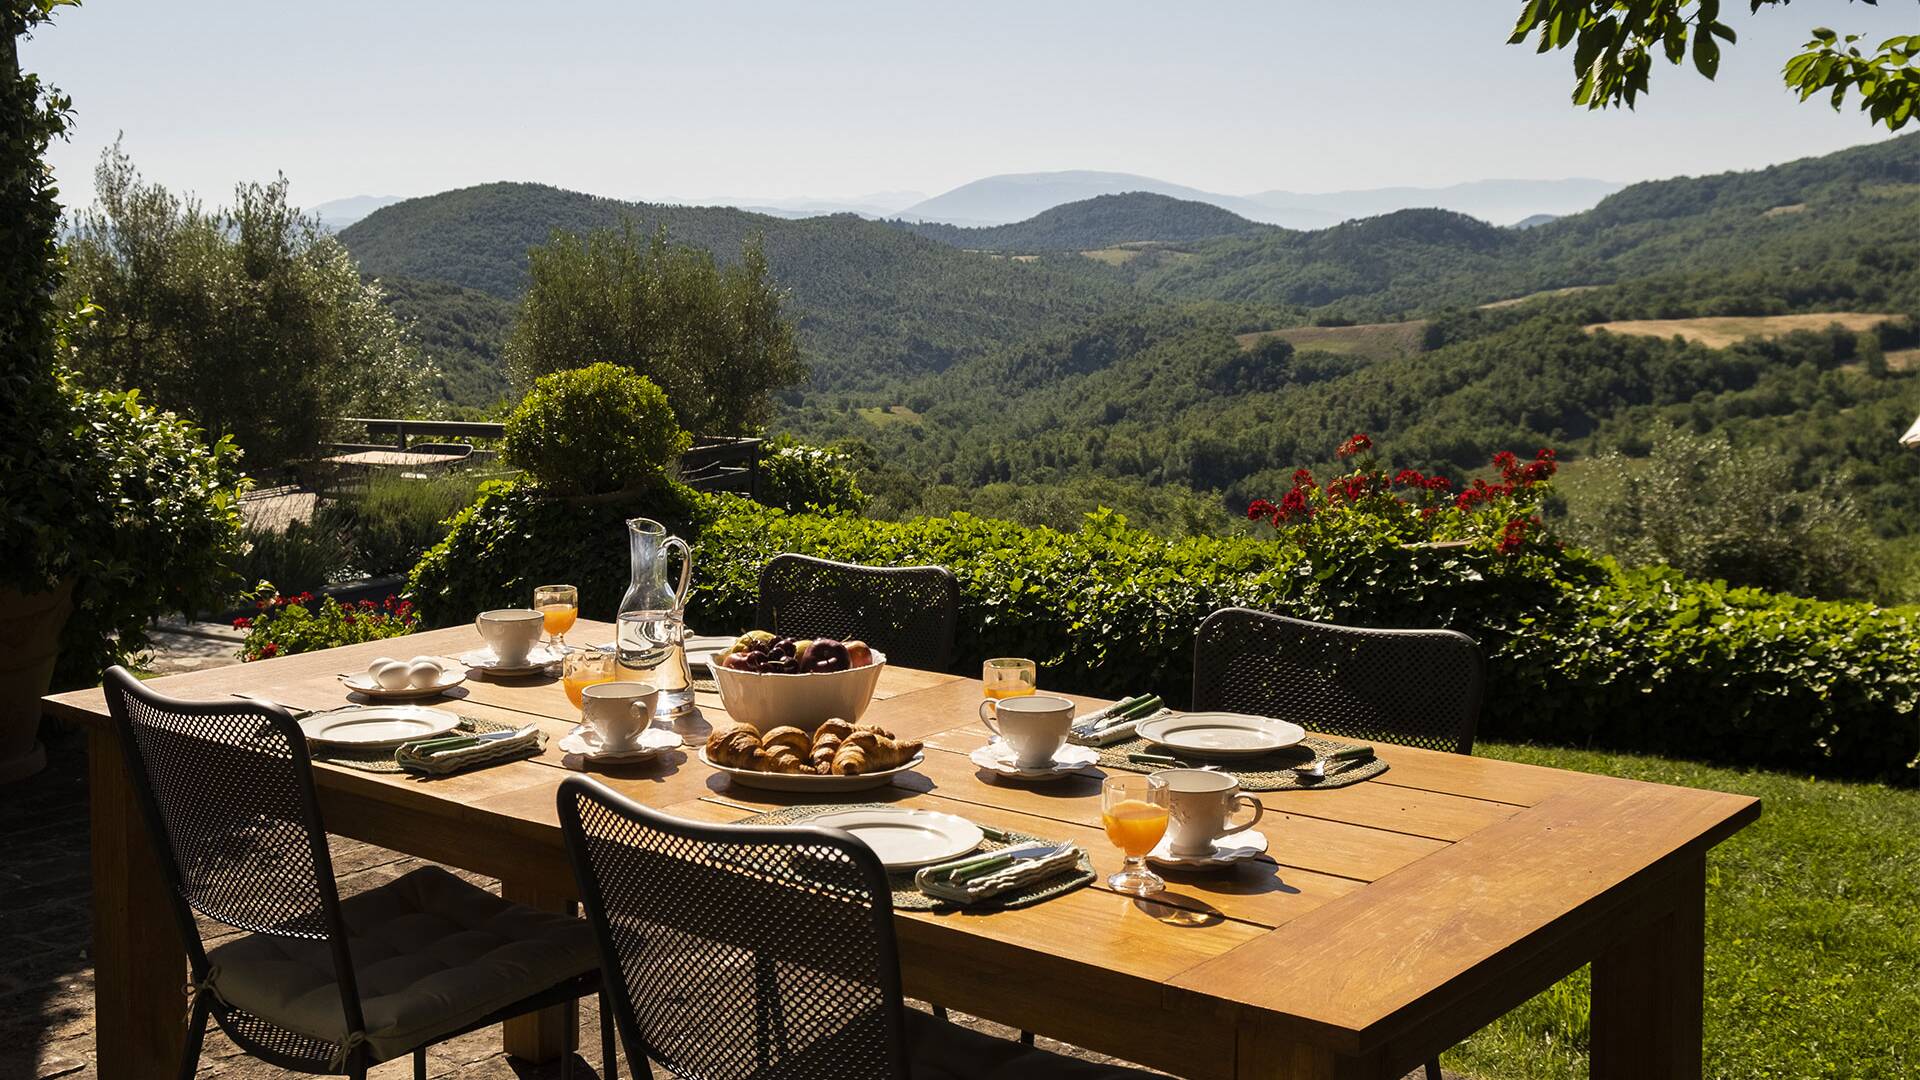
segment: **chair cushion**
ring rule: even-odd
[[[439,868],[427,867],[341,902],[369,1047],[379,1061],[395,1057],[455,1032],[494,1012],[598,968],[597,948],[590,926],[581,919],[510,903]],[[295,1032],[341,1044],[349,1037],[333,968],[331,947],[325,942],[255,932],[211,949],[212,988],[221,1001]]]
[[[1136,1080],[1162,1079],[1159,1074],[1074,1058],[987,1035],[908,1009],[906,1015],[912,1080]]]

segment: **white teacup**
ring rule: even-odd
[[[1210,770],[1169,769],[1153,774],[1166,781],[1169,801],[1169,830],[1172,852],[1177,855],[1206,855],[1212,852],[1217,839],[1250,829],[1262,819],[1263,807],[1254,796],[1241,794],[1237,779],[1229,774]],[[1243,803],[1253,808],[1253,816],[1243,824],[1230,824],[1233,813]]]
[[[1044,695],[1029,695],[995,700],[983,700],[978,711],[985,725],[1015,750],[1017,764],[1022,768],[1043,768],[1051,764],[1060,748],[1065,744],[1075,712],[1075,705],[1067,699]]]
[[[534,609],[496,609],[481,613],[476,620],[476,629],[493,651],[500,667],[511,668],[524,666],[533,647],[537,643],[544,628],[544,614]]]
[[[583,720],[595,733],[604,748],[615,751],[630,749],[638,742],[641,732],[650,726],[659,692],[653,684],[628,681],[616,681],[591,685],[582,689]]]

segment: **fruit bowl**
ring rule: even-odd
[[[716,664],[711,668],[723,705],[732,720],[752,726],[763,733],[782,725],[794,726],[811,733],[822,721],[837,717],[856,722],[869,706],[887,659],[879,650],[872,650],[872,663],[835,672],[782,673],[745,671]]]

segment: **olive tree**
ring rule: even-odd
[[[190,417],[215,437],[230,434],[256,464],[272,464],[311,454],[330,433],[330,419],[348,415],[408,416],[424,407],[429,367],[341,244],[289,203],[287,180],[237,186],[232,207],[213,210],[144,179],[117,143],[105,151],[96,172],[96,204],[79,215],[67,246],[67,302],[90,302],[97,311],[73,334],[73,362],[83,378],[95,386],[143,390],[154,403]]]
[[[529,252],[530,282],[506,347],[509,374],[515,388],[524,392],[542,375],[606,362],[632,369],[664,390],[681,427],[702,434],[745,435],[760,431],[773,415],[773,392],[804,378],[792,327],[782,314],[783,294],[773,282],[759,242],[745,242],[738,261],[723,266],[705,249],[669,243],[664,229],[643,242],[630,222],[617,229],[599,229],[584,235],[556,232],[549,243]]]

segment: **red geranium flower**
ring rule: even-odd
[[[276,656],[279,646],[275,643],[269,642],[261,646],[260,655],[263,658],[270,658]]]
[[[252,624],[251,619],[243,616],[233,619],[233,627],[236,629],[249,629]]]
[[[1369,437],[1363,433],[1355,433],[1342,443],[1337,452],[1339,456],[1345,458],[1371,449],[1373,445]]]

